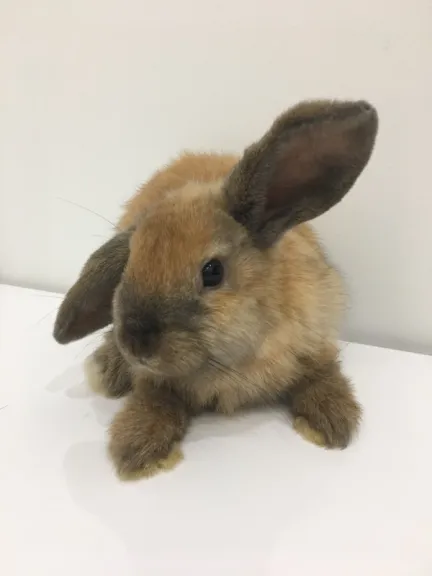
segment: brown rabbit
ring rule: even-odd
[[[366,102],[303,102],[280,116],[262,139],[248,148],[240,159],[224,155],[186,154],[155,175],[128,203],[117,234],[89,258],[77,282],[68,292],[57,315],[54,336],[59,343],[67,343],[113,323],[103,345],[91,356],[88,366],[92,383],[107,396],[118,397],[129,394],[124,407],[111,424],[109,451],[121,478],[148,474],[174,463],[179,455],[176,445],[186,433],[191,417],[209,409],[229,414],[248,406],[283,403],[293,416],[294,428],[308,440],[329,448],[346,448],[357,429],[362,411],[338,363],[337,334],[344,298],[340,277],[326,260],[311,227],[303,223],[325,212],[344,197],[370,159],[378,127],[377,111]]]

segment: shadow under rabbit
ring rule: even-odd
[[[292,461],[297,470],[293,481],[311,494],[308,500],[292,498],[288,487],[294,483],[286,468],[254,442],[254,435],[249,433],[250,448],[245,450],[246,439],[238,439],[247,431],[243,422],[233,422],[223,435],[227,442],[214,442],[207,436],[208,422],[197,422],[184,444],[185,460],[174,470],[147,480],[131,483],[121,483],[117,479],[106,455],[106,448],[104,442],[89,442],[77,443],[69,448],[64,459],[64,471],[69,492],[76,505],[94,515],[121,539],[132,556],[138,557],[142,568],[155,576],[170,573],[178,551],[181,550],[182,566],[204,570],[207,575],[220,575],[226,569],[231,574],[233,558],[242,557],[241,573],[259,576],[266,573],[274,555],[274,547],[297,522],[320,502],[328,500],[331,485],[321,479],[317,490],[316,475],[308,473],[307,466],[301,468],[298,461]],[[248,424],[250,432],[266,424],[260,417]],[[286,458],[290,458],[289,431],[287,429]]]
[[[81,366],[77,364],[58,376],[46,387],[49,392],[60,394],[61,401],[55,404],[58,411],[67,411],[70,402],[78,402],[83,407],[82,418],[93,417],[89,427],[97,434],[98,440],[71,442],[64,454],[63,469],[68,492],[78,507],[93,515],[121,540],[131,556],[139,559],[140,568],[155,576],[170,573],[177,551],[183,564],[198,571],[204,568],[207,576],[230,572],[235,558],[243,557],[243,561],[237,572],[252,576],[266,573],[278,543],[303,515],[328,498],[333,480],[320,467],[329,454],[305,443],[302,451],[314,451],[315,459],[302,458],[294,447],[299,440],[289,426],[289,416],[285,411],[274,409],[251,410],[231,417],[209,413],[194,419],[183,444],[185,459],[173,470],[146,480],[125,484],[118,480],[107,455],[105,431],[123,402],[96,396],[87,388]],[[294,497],[299,488],[311,494],[307,500]],[[80,427],[71,430],[73,436],[82,438]],[[281,459],[292,462],[289,467]],[[55,418],[63,418],[58,412]],[[219,553],[215,559],[215,547]]]

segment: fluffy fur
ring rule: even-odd
[[[114,420],[110,430],[110,453],[120,477],[130,478],[168,468],[179,460],[178,442],[184,437],[191,417],[207,409],[231,414],[242,408],[262,404],[284,403],[294,416],[294,428],[308,440],[330,448],[346,448],[357,429],[362,413],[346,377],[341,373],[336,344],[341,313],[344,306],[344,293],[340,277],[324,256],[313,230],[305,222],[324,212],[343,198],[367,163],[372,152],[378,125],[376,111],[365,102],[323,102],[305,102],[284,113],[261,140],[249,147],[241,158],[214,154],[185,154],[154,175],[128,203],[118,226],[120,232],[90,257],[77,283],[70,289],[58,313],[54,335],[63,344],[112,323],[104,343],[90,359],[93,386],[112,398],[130,394],[124,407]],[[225,279],[219,289],[203,289],[200,272],[204,262],[216,257],[224,264]]]

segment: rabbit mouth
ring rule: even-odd
[[[174,343],[166,346],[162,346],[160,352],[154,355],[137,355],[133,354],[127,349],[123,348],[122,353],[128,363],[136,375],[159,379],[172,379],[188,377],[200,370],[205,363],[207,356],[201,348],[202,347],[184,346],[180,340],[177,345]]]

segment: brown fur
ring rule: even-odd
[[[54,336],[59,343],[64,343],[81,338],[92,332],[105,326],[112,321],[112,298],[113,292],[120,281],[129,255],[128,245],[129,233],[125,232],[115,236],[95,252],[89,259],[83,268],[80,277],[81,281],[73,286],[68,293],[68,297],[64,299],[59,309],[54,330]]]
[[[288,403],[294,418],[294,428],[304,437],[322,446],[344,448],[348,445],[360,422],[362,411],[354,396],[351,385],[348,380],[341,372],[336,349],[330,348],[323,351],[321,355],[303,359],[302,377],[288,391]]]
[[[213,183],[225,178],[239,160],[235,155],[224,155],[185,153],[166,167],[155,174],[132,198],[126,205],[126,209],[117,226],[123,230],[128,229],[145,210],[156,202],[160,201],[168,194],[181,189],[189,183]]]
[[[98,347],[93,356],[90,357],[87,366],[87,378],[94,391],[111,398],[120,398],[132,391],[132,374],[129,366],[120,353],[114,338],[112,330],[104,335],[104,343]]]
[[[177,442],[183,438],[189,422],[189,416],[182,401],[168,389],[146,385],[142,386],[138,384],[126,403],[125,407],[117,414],[111,426],[110,435],[109,452],[116,465],[118,474],[125,479],[139,475],[152,475],[158,468],[163,469],[166,464],[166,460],[171,461],[170,455]],[[173,464],[179,459],[175,457]]]
[[[375,111],[366,103],[305,102],[281,116],[259,142],[248,148],[241,159],[225,155],[185,154],[152,177],[129,202],[119,224],[121,240],[91,256],[80,279],[67,295],[56,321],[55,336],[61,343],[77,338],[111,321],[111,303],[114,327],[92,359],[100,384],[107,395],[118,396],[133,391],[111,428],[110,453],[121,477],[152,473],[178,461],[179,453],[169,456],[185,433],[190,416],[210,408],[229,415],[246,406],[284,402],[294,415],[294,428],[307,439],[323,446],[343,448],[350,442],[362,415],[347,379],[340,373],[336,345],[340,316],[344,306],[344,292],[339,275],[326,260],[313,230],[304,221],[324,212],[342,199],[369,160],[378,124]],[[219,258],[225,267],[224,283],[217,289],[205,290],[201,284],[200,268],[211,258]],[[108,277],[109,299],[101,297],[97,279]]]

